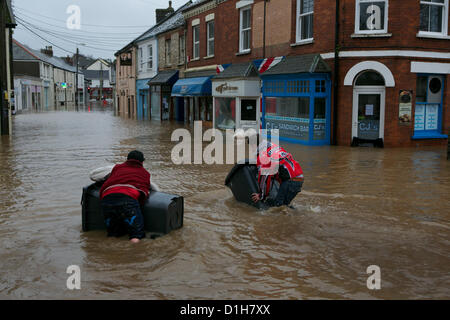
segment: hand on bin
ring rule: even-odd
[[[260,194],[256,193],[252,194],[252,200],[256,203],[261,200],[261,198]]]

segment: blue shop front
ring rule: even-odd
[[[140,120],[145,119],[149,119],[149,108],[150,102],[149,91],[149,87],[148,83],[150,79],[141,79],[143,80],[138,80],[136,81],[137,103],[137,119]]]
[[[331,89],[330,68],[323,60],[320,55],[310,54],[311,55],[291,56],[287,57],[277,65],[262,74],[262,128],[267,130],[269,135],[274,128],[279,130],[280,140],[305,145],[329,145],[331,140]]]

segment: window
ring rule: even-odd
[[[246,52],[250,51],[251,31],[251,11],[250,7],[247,7],[240,10],[240,44],[239,51],[242,52]]]
[[[172,40],[169,39],[165,40],[165,51],[166,65],[170,65],[171,63],[171,41]]]
[[[380,33],[387,33],[388,15],[388,0],[357,0],[356,5],[355,32],[356,33],[363,33],[367,34]]]
[[[143,57],[143,49],[141,48],[139,48],[139,52],[138,52],[140,64],[139,62],[139,70],[142,70],[143,64],[144,63],[143,60],[144,62]]]
[[[420,32],[424,32],[445,35],[447,35],[448,16],[449,0],[421,0],[420,3]]]
[[[296,41],[299,42],[313,39],[313,20],[314,0],[297,0],[297,32]]]
[[[207,56],[214,56],[214,21],[211,21],[207,23]]]
[[[148,48],[148,56],[147,65],[147,69],[153,69],[153,49],[152,45],[148,45],[147,50]]]
[[[182,34],[179,38],[179,64],[183,64],[185,61],[185,36],[183,35]]]
[[[438,75],[421,75],[417,77],[416,94],[415,119],[414,122],[414,135],[422,137],[440,133],[442,126],[442,105],[444,82],[443,77]]]
[[[215,98],[216,118],[215,123],[216,121],[216,128],[223,129],[235,129],[235,124],[236,98]]]
[[[199,27],[198,25],[193,27],[193,59],[198,59],[199,57],[200,42],[199,37]]]

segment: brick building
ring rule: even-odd
[[[293,136],[298,136],[297,130],[304,130],[303,138],[292,138],[294,142],[313,144],[318,135],[328,135],[322,142],[334,142],[341,145],[359,144],[368,141],[390,146],[409,146],[447,143],[447,133],[450,128],[449,96],[450,90],[448,85],[450,69],[449,1],[405,0],[401,1],[385,0],[283,0],[266,2],[262,0],[206,0],[196,2],[183,12],[186,20],[186,74],[200,72],[209,77],[217,66],[253,62],[258,69],[262,59],[281,56],[286,57],[268,73],[261,74],[262,83],[261,126],[270,128],[288,128]]]

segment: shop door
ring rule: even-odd
[[[384,88],[375,88],[358,88],[354,90],[353,113],[353,128],[352,132],[354,137],[364,140],[375,140],[384,138],[384,119],[385,97],[385,92]]]
[[[244,129],[248,129],[252,128],[253,129],[258,130],[257,123],[257,118],[258,114],[257,110],[258,104],[258,100],[256,99],[242,99],[240,105],[240,127]]]

